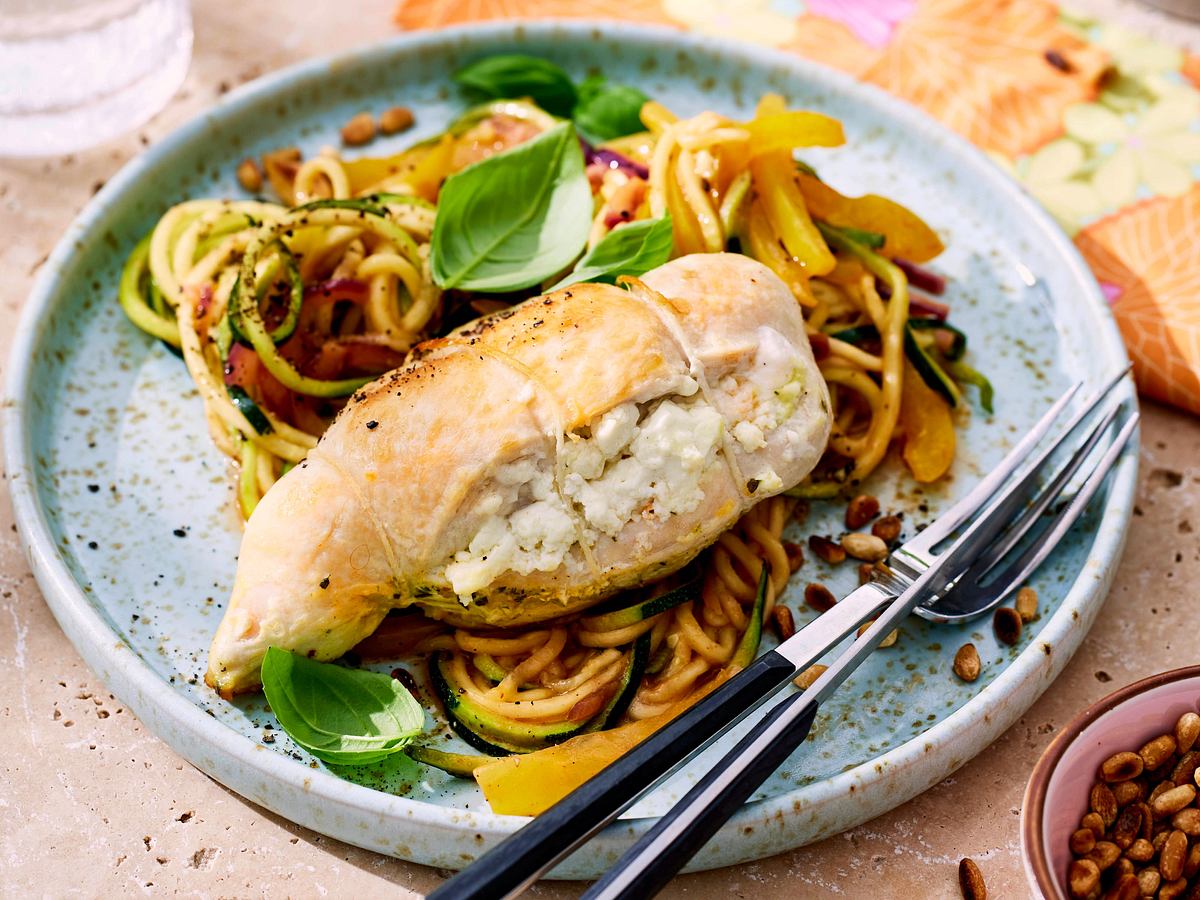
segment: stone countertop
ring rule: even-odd
[[[183,761],[145,729],[83,664],[46,607],[20,550],[6,490],[0,505],[0,663],[10,680],[0,697],[0,727],[8,749],[0,768],[0,895],[182,894],[198,896],[377,895],[396,887],[401,895],[426,893],[447,873],[362,851],[295,826],[229,792]],[[679,877],[664,893],[665,897],[798,896],[956,897],[956,864],[963,855],[977,859],[993,897],[1027,896],[1019,849],[1019,810],[1028,772],[1057,729],[1086,705],[1119,686],[1155,672],[1194,662],[1200,565],[1200,421],[1164,407],[1145,405],[1138,498],[1126,552],[1100,619],[1069,666],[1038,703],[992,747],[929,792],[876,820],[808,848],[728,869]],[[210,0],[195,9],[196,42],[192,67],[184,87],[168,108],[136,135],[56,161],[0,161],[0,271],[0,368],[5,369],[13,328],[34,275],[73,216],[108,177],[141,149],[204,108],[228,88],[298,59],[353,47],[390,35],[390,0],[360,0],[351,17],[335,2],[305,4],[304,14],[281,18],[268,0]],[[579,886],[543,883],[531,895],[555,898],[577,896]],[[1147,20],[1145,12],[1107,0],[1087,5]]]

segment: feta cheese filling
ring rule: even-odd
[[[722,398],[722,407],[735,422],[730,432],[742,450],[751,453],[766,447],[769,435],[790,419],[797,410],[806,388],[804,361],[783,335],[769,326],[762,326],[756,331],[757,345],[754,360],[745,375],[723,377],[716,387]],[[784,442],[783,456],[786,461],[793,460],[803,436],[793,429],[785,429],[781,436]],[[774,473],[770,474],[762,486],[766,488]]]
[[[568,434],[561,448],[561,495],[548,464],[522,458],[497,470],[493,492],[478,507],[486,517],[466,548],[457,552],[444,571],[447,579],[463,603],[508,570],[522,575],[559,569],[580,539],[592,547],[604,536],[616,538],[629,523],[638,519],[662,519],[694,511],[705,498],[701,484],[712,465],[725,465],[719,458],[726,419],[734,423],[729,431],[740,447],[749,453],[767,446],[767,437],[796,411],[805,388],[803,360],[779,331],[764,325],[757,331],[758,348],[746,376],[724,378],[717,386],[725,416],[704,399],[695,380],[685,376],[671,395],[643,404],[626,402],[604,413],[582,434]],[[756,472],[752,492],[773,493],[783,489],[782,481],[771,468]],[[788,457],[793,436],[785,433],[784,457]]]
[[[593,430],[593,438],[569,444],[564,495],[577,504],[589,528],[614,538],[635,516],[664,518],[694,510],[705,497],[700,485],[706,469],[716,461],[723,425],[722,416],[701,398],[687,400],[664,399],[639,422],[636,404],[624,403],[603,416]]]
[[[480,508],[487,516],[466,549],[457,552],[445,572],[454,592],[461,598],[469,598],[472,593],[485,587],[507,570],[526,575],[534,571],[552,571],[560,566],[577,538],[575,523],[554,486],[554,472],[539,467],[533,460],[521,459],[500,467],[495,476],[496,490],[481,501]]]

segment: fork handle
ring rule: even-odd
[[[791,694],[767,714],[719,764],[712,769],[670,810],[596,883],[583,894],[585,900],[618,900],[653,897],[715,835],[720,828],[808,736],[819,708],[816,698],[807,692]]]
[[[429,895],[429,900],[488,900],[513,896],[535,881],[540,875],[615,818],[643,794],[726,729],[779,690],[795,673],[794,664],[773,649],[603,770]]]

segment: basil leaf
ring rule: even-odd
[[[670,215],[665,215],[661,218],[644,220],[618,225],[581,259],[572,272],[554,286],[553,291],[577,282],[598,281],[613,283],[618,275],[640,275],[668,261],[673,249],[673,232]]]
[[[468,167],[447,179],[441,190],[432,238],[431,265],[434,280],[440,287],[489,292],[513,291],[537,284],[566,268],[583,250],[591,224],[593,202],[579,142],[572,124],[564,122],[532,140]]]
[[[470,64],[457,72],[454,77],[459,84],[493,98],[514,99],[528,97],[549,113],[568,118],[577,100],[577,92],[568,75],[558,66],[544,59],[520,54],[487,57]]]
[[[400,682],[386,675],[319,662],[270,646],[262,663],[261,678],[265,695],[280,726],[295,742],[315,757],[328,763],[358,765],[376,762],[401,749],[424,729],[424,710]]]
[[[579,91],[580,98],[573,111],[572,115],[579,129],[589,137],[598,140],[608,140],[643,131],[645,127],[640,118],[640,111],[649,98],[639,89],[624,85],[607,83],[601,78],[590,78],[581,85]]]

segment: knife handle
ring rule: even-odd
[[[787,683],[795,674],[793,663],[771,650],[550,808],[430,894],[429,900],[502,898],[515,895],[624,811],[643,794]]]

